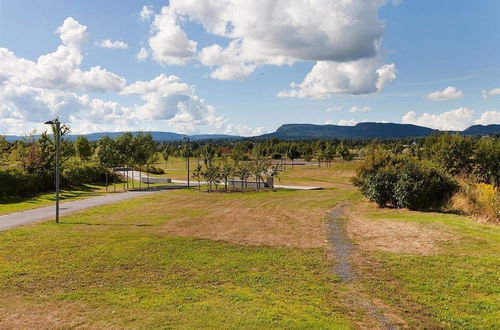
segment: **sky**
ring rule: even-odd
[[[275,131],[283,123],[300,123],[351,125],[364,121],[406,123],[446,130],[461,130],[475,124],[500,124],[500,0],[461,1],[453,0],[195,0],[145,1],[85,0],[0,0],[0,134],[26,134],[34,129],[45,130],[43,122],[57,117],[76,134],[104,131],[153,130],[192,134],[221,133],[249,136]]]

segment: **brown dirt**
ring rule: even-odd
[[[302,194],[295,203],[293,199],[271,199],[267,200],[247,198],[243,194],[237,199],[218,198],[217,194],[200,193],[203,198],[197,200],[193,208],[203,210],[198,212],[176,215],[168,222],[163,225],[161,231],[169,236],[201,238],[248,245],[280,246],[302,248],[324,248],[326,244],[325,239],[324,216],[326,208],[322,207],[297,207],[296,204],[315,202],[314,197],[307,198]],[[181,208],[188,209],[192,208],[184,203]]]
[[[361,210],[350,212],[347,226],[349,234],[357,245],[363,249],[385,251],[390,252],[429,255],[439,252],[441,243],[456,239],[455,235],[450,232],[443,229],[433,228],[428,225],[402,221],[397,221],[386,219],[368,219]]]

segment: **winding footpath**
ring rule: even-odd
[[[155,188],[148,190],[141,190],[116,193],[109,193],[105,195],[72,201],[65,202],[60,204],[60,214],[61,216],[73,213],[74,212],[107,204],[118,202],[151,194],[162,191],[182,188],[186,187],[182,185],[157,188]],[[16,227],[22,225],[47,219],[54,218],[55,214],[55,205],[43,207],[4,215],[0,216],[0,231]]]

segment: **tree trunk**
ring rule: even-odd
[[[142,177],[141,166],[139,166],[139,189],[142,189]]]
[[[150,188],[150,179],[148,178],[150,178],[149,174],[150,176],[149,171],[149,164],[145,165],[147,166],[147,185],[148,189],[147,187],[148,191]]]
[[[106,174],[105,176],[106,178],[105,177],[106,192],[108,192],[108,173],[106,170]]]
[[[116,192],[116,175],[117,174],[113,173],[113,191]]]

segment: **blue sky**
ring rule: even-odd
[[[157,130],[194,133],[225,133],[251,135],[274,130],[284,123],[351,124],[363,121],[402,122],[443,129],[462,129],[473,124],[500,123],[500,1],[403,0],[398,2],[353,0],[348,6],[337,0],[262,1],[259,5],[239,0],[175,1],[64,1],[0,0],[0,72],[0,134],[22,134],[34,128],[42,129],[40,121],[56,116],[69,123],[75,133],[109,130]],[[108,39],[108,46],[118,46],[117,41],[125,43],[127,48],[106,48],[98,45]],[[142,47],[149,56],[139,61],[136,55]]]

